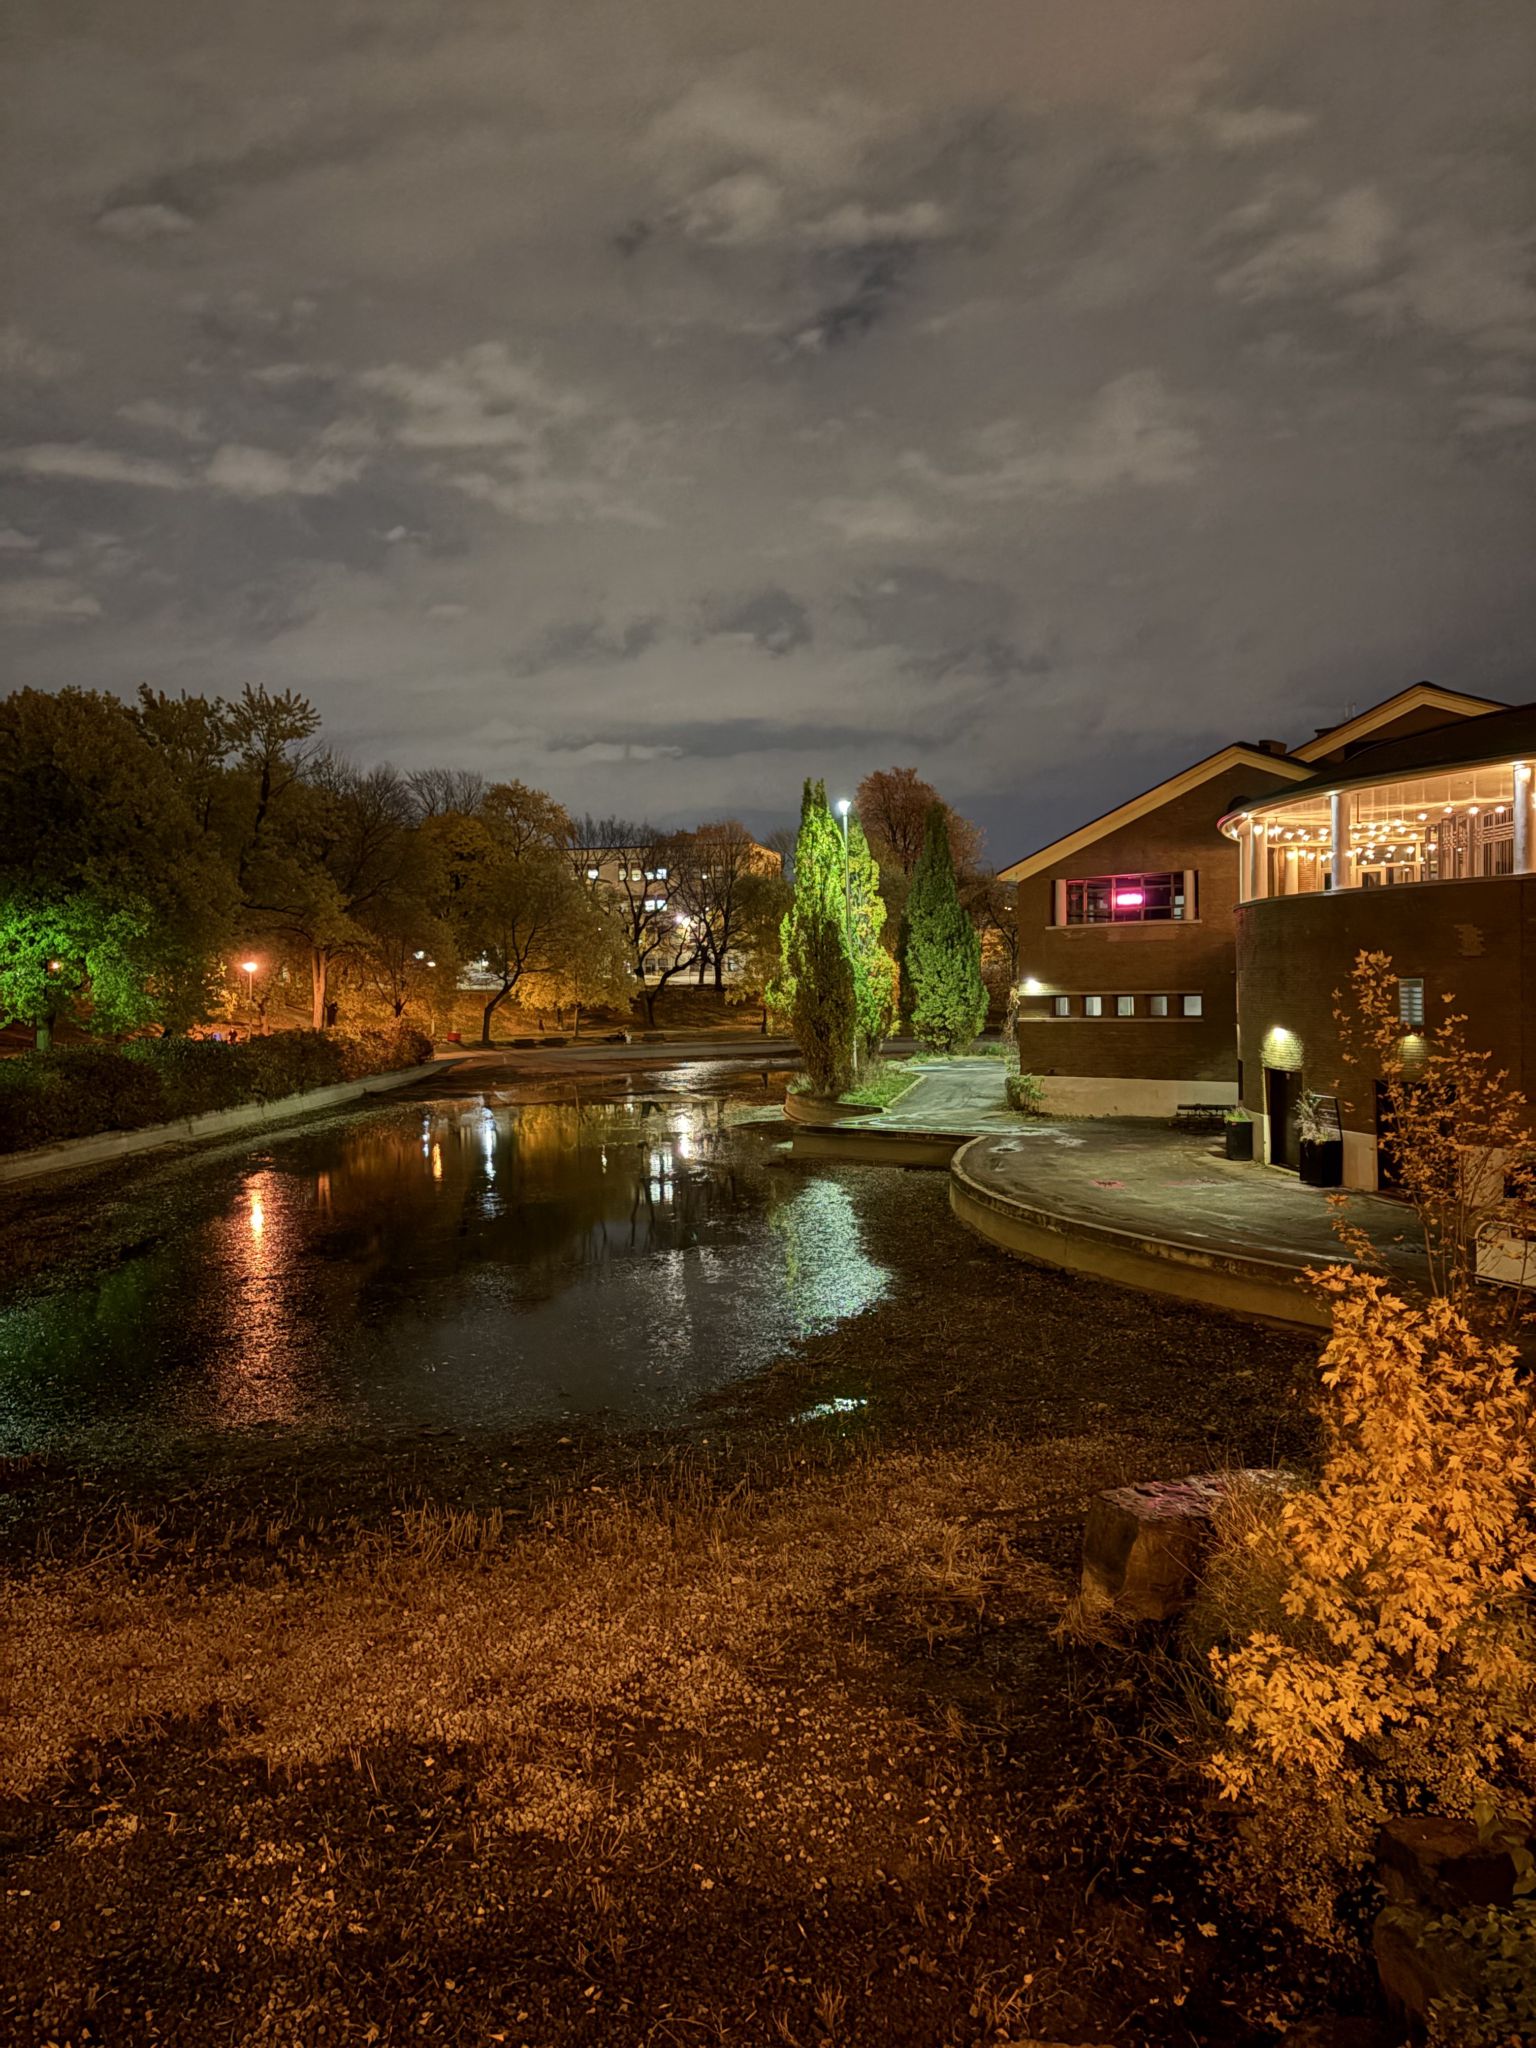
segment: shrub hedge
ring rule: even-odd
[[[87,1046],[28,1053],[0,1061],[0,1152],[11,1152],[111,1130],[136,1129],[251,1103],[268,1101],[423,1063],[432,1057],[432,1040],[412,1028],[333,1033],[290,1031],[238,1043],[178,1038],[132,1041],[118,1048]]]

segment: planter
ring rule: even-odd
[[[881,1115],[880,1109],[876,1106],[814,1096],[791,1091],[786,1093],[783,1110],[790,1121],[816,1127],[834,1126],[845,1121]]]
[[[1342,1138],[1323,1141],[1301,1140],[1299,1146],[1299,1176],[1302,1184],[1319,1189],[1334,1189],[1342,1186],[1343,1153]]]
[[[1252,1121],[1238,1121],[1225,1123],[1225,1155],[1228,1160],[1251,1162],[1254,1156],[1254,1142],[1255,1126]]]

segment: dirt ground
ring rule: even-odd
[[[245,1447],[190,1475],[18,1469],[4,1538],[0,2041],[8,2043],[371,2043],[684,2044],[1260,2043],[1293,2018],[1347,2007],[1362,1989],[1329,1963],[1235,1919],[1201,1871],[1228,1825],[1173,1751],[1135,1658],[1060,1638],[1086,1501],[1121,1480],[1305,1454],[1311,1342],[1020,1266],[974,1242],[948,1219],[943,1178],[869,1170],[861,1206],[874,1253],[903,1276],[893,1296],[715,1403],[698,1429],[663,1438],[432,1437]]]

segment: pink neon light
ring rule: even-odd
[[[1142,907],[1145,901],[1144,892],[1137,890],[1127,890],[1115,892],[1114,902],[1116,907]]]

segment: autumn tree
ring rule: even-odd
[[[710,971],[716,989],[724,988],[727,964],[745,942],[750,921],[764,917],[766,905],[779,891],[762,885],[778,881],[780,865],[736,820],[723,820],[675,836],[671,842],[669,902],[672,908],[690,917],[699,941],[700,968]]]
[[[460,957],[487,972],[493,985],[482,1007],[481,1044],[489,1047],[495,1013],[528,982],[579,978],[581,959],[602,941],[603,908],[573,870],[570,851],[572,832],[570,817],[546,795],[514,782],[488,787],[473,813],[448,811],[427,820],[421,829],[429,837],[444,877],[443,905]]]

